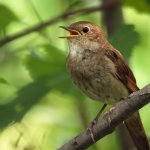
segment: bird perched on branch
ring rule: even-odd
[[[103,102],[105,104],[114,104],[121,100],[126,98],[130,94],[140,89],[137,87],[136,82],[134,75],[126,62],[120,52],[111,45],[107,40],[101,28],[93,23],[84,21],[80,21],[72,24],[66,27],[62,26],[61,27],[68,31],[69,31],[70,35],[62,37],[68,39],[69,49],[69,55],[67,61],[67,67],[72,79],[77,86],[89,97],[94,100]],[[125,124],[138,150],[150,150],[149,144],[142,124],[139,113],[135,111],[135,113],[126,120],[125,119]]]

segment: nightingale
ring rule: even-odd
[[[101,28],[93,23],[86,21],[80,21],[72,24],[68,26],[60,26],[68,31],[69,31],[70,35],[62,37],[67,39],[69,47],[69,54],[67,60],[67,68],[70,74],[73,81],[87,96],[96,101],[100,101],[106,104],[114,104],[123,99],[127,98],[130,93],[140,90],[136,84],[136,80],[131,70],[121,54],[121,53],[110,44],[105,36],[105,35]],[[125,124],[132,138],[135,145],[138,150],[150,150],[149,144],[140,118],[139,112],[135,112],[134,114],[130,116],[126,121],[125,119]]]

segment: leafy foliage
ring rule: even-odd
[[[33,53],[28,57],[27,58],[26,64],[28,69],[29,69],[30,73],[34,79],[40,78],[41,77],[48,77],[50,78],[60,74],[60,73],[64,72],[65,66],[65,56],[61,51],[54,47],[49,45],[42,45],[41,48],[43,49],[44,53]]]

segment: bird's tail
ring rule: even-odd
[[[150,150],[150,148],[148,140],[144,130],[143,123],[142,125],[141,119],[139,113],[140,112],[135,112],[133,115],[128,118],[125,122],[126,127],[127,127],[130,134],[138,150]]]

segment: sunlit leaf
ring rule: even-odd
[[[45,79],[40,79],[36,81],[27,85],[19,90],[17,93],[18,93],[18,96],[9,103],[4,105],[0,105],[0,128],[2,128],[6,126],[12,122],[15,121],[20,121],[27,111],[35,105],[41,98],[43,96],[50,90],[50,86],[49,88],[47,84],[46,85]]]

